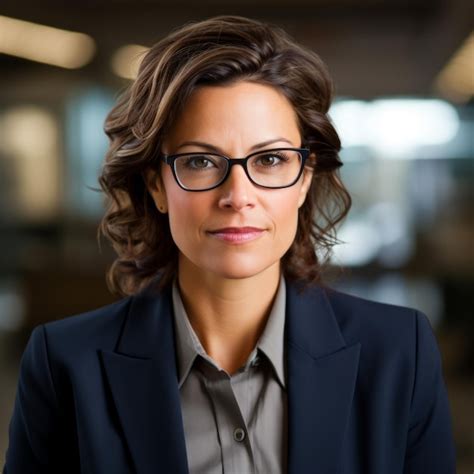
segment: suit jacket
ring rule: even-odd
[[[413,309],[374,302],[318,286],[299,294],[297,285],[289,283],[287,287],[285,335],[288,376],[288,473],[293,474],[315,473],[320,474],[450,474],[456,472],[449,406],[436,339],[425,315]],[[33,331],[22,358],[17,395],[9,432],[10,438],[5,467],[5,474],[54,473],[122,474],[188,473],[188,468],[178,386],[171,295],[169,291],[157,295],[148,290],[87,313],[38,326]]]

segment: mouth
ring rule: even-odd
[[[212,236],[222,241],[232,243],[243,243],[251,241],[256,239],[260,237],[265,231],[265,229],[258,228],[254,227],[227,227],[207,232]]]

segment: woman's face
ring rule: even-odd
[[[293,242],[297,227],[298,209],[304,202],[311,180],[311,170],[306,168],[296,185],[281,189],[264,189],[256,186],[249,180],[242,166],[234,166],[226,181],[214,189],[201,192],[188,192],[179,187],[174,178],[170,166],[162,163],[161,178],[156,178],[149,188],[156,205],[168,212],[172,236],[180,252],[180,269],[198,270],[228,279],[251,277],[266,271],[278,270],[280,260]],[[295,113],[289,101],[275,89],[269,86],[242,81],[230,86],[202,86],[194,91],[163,144],[163,152],[167,154],[213,151],[200,145],[184,144],[190,141],[197,141],[212,145],[230,158],[244,157],[251,153],[252,147],[262,142],[273,141],[255,151],[281,147],[301,147],[301,139]],[[259,232],[240,233],[214,232],[218,229],[256,227]]]

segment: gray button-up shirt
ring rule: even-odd
[[[193,474],[272,474],[285,473],[287,469],[287,405],[284,331],[286,298],[285,281],[282,275],[274,303],[261,337],[245,363],[232,377],[206,353],[191,325],[182,302],[176,280],[173,285],[173,300],[179,384],[189,470]]]

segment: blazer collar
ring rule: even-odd
[[[336,472],[340,462],[344,436],[347,427],[359,361],[360,342],[347,347],[325,290],[317,285],[303,292],[299,285],[286,282],[286,314],[285,327],[288,375],[288,473],[294,474],[311,470],[323,473]],[[138,474],[151,474],[159,467],[165,472],[188,473],[184,431],[181,413],[171,295],[171,290],[157,294],[149,286],[144,292],[132,297],[122,333],[114,352],[100,351],[110,391]]]

